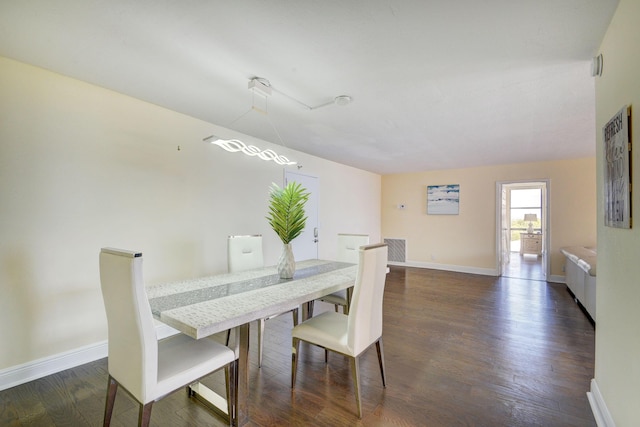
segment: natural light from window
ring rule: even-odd
[[[519,233],[526,231],[529,223],[524,221],[524,214],[536,214],[537,220],[532,222],[534,232],[541,232],[542,196],[541,188],[535,188],[531,189],[511,189],[510,217],[512,241],[519,240]]]

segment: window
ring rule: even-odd
[[[531,223],[535,232],[541,232],[542,206],[542,192],[540,188],[535,188],[531,189],[512,189],[510,192],[510,209],[511,241],[520,240],[519,233],[527,231],[529,223],[524,221],[524,214],[536,214],[537,220]]]

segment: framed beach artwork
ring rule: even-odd
[[[625,105],[603,126],[604,170],[604,216],[605,226],[630,229],[632,225],[631,192],[631,166],[630,161],[631,143],[629,131],[630,107]]]
[[[459,211],[460,185],[456,184],[450,184],[448,185],[431,185],[427,186],[427,214],[440,215],[457,215]]]

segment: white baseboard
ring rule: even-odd
[[[473,267],[444,264],[410,261],[405,262],[388,262],[389,265],[411,267],[424,268],[447,271],[466,273],[483,275],[494,276],[498,276],[498,272],[494,269]]]
[[[482,268],[445,264],[411,261],[405,262],[388,262],[388,265],[422,268],[448,271],[493,276],[499,276],[499,272],[495,269],[489,268]],[[552,275],[547,278],[547,282],[558,283],[566,283],[565,276]]]
[[[86,346],[63,353],[47,357],[8,368],[0,371],[0,391],[62,371],[86,363],[103,358],[107,356],[107,340],[99,343]]]
[[[547,282],[558,283],[566,283],[566,281],[565,276],[554,275],[550,275],[547,279]]]
[[[591,385],[590,392],[587,392],[587,396],[595,419],[598,427],[615,427],[615,423],[600,392],[594,377],[591,381]]]
[[[107,341],[103,341],[58,354],[0,370],[0,391],[68,369],[103,358],[107,357],[108,352]],[[156,332],[159,340],[179,332],[174,329],[164,324],[158,322],[156,326]]]

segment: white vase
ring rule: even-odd
[[[283,249],[282,253],[278,262],[278,271],[280,279],[289,279],[293,278],[295,271],[295,262],[291,243],[283,244]]]

